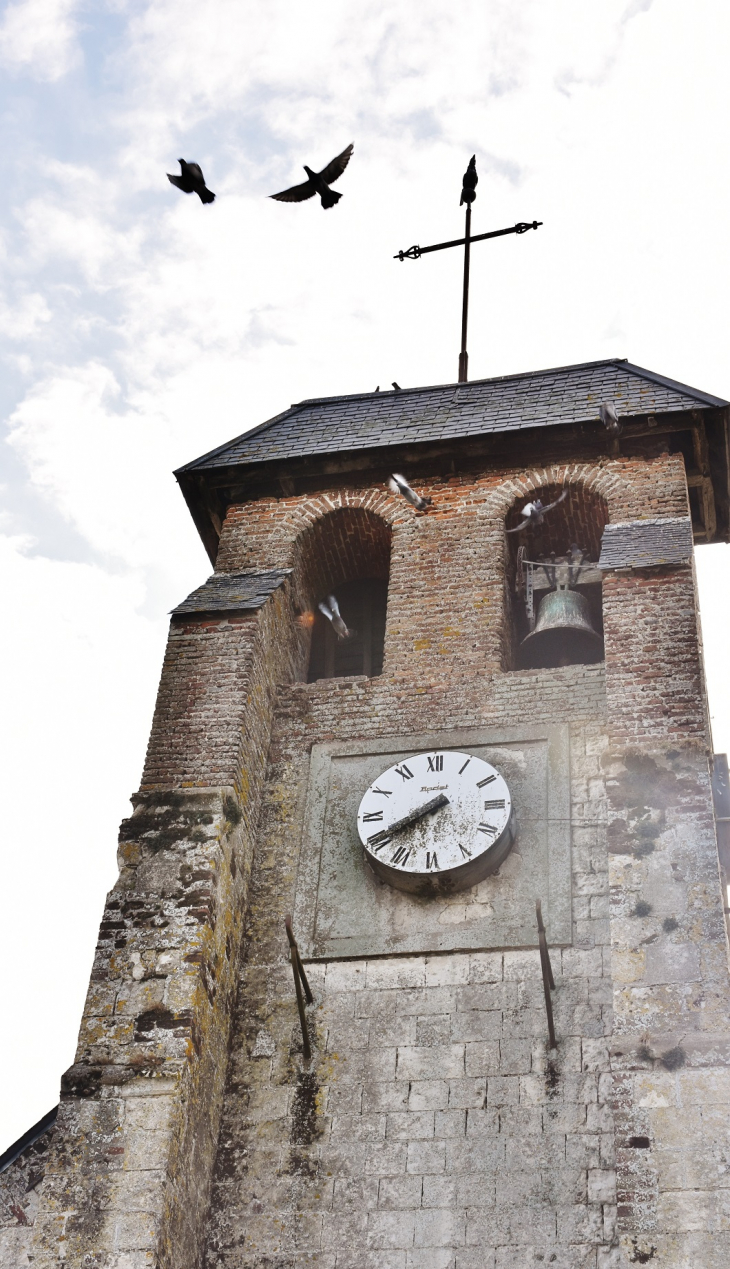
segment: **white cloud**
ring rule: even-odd
[[[78,59],[79,5],[45,2],[9,5],[0,28],[0,61],[55,83],[42,122],[25,108],[27,85],[10,102],[14,142],[4,161],[12,178],[0,218],[8,297],[0,323],[12,346],[7,360],[26,376],[8,413],[11,455],[27,482],[12,479],[25,518],[65,526],[90,563],[45,558],[37,541],[2,540],[0,561],[11,577],[15,621],[4,629],[5,663],[15,666],[12,707],[13,777],[17,798],[19,913],[48,913],[23,860],[61,859],[93,860],[73,918],[87,923],[57,1007],[67,1029],[63,1052],[41,1048],[57,1079],[76,1025],[103,892],[112,878],[115,825],[139,775],[164,639],[164,612],[208,574],[208,565],[171,470],[304,396],[454,379],[459,336],[461,263],[452,252],[401,265],[391,258],[398,249],[459,234],[459,179],[470,154],[477,151],[480,174],[475,231],[541,218],[539,233],[480,245],[473,253],[469,367],[474,377],[620,354],[714,392],[730,394],[725,307],[730,251],[721,230],[730,212],[730,180],[721,161],[728,94],[724,61],[730,17],[711,0],[624,1],[528,0],[522,5],[478,0],[363,0],[358,6],[334,1],[155,0],[83,8],[90,77],[62,78]],[[698,564],[718,744],[730,743],[730,685],[723,655],[727,550],[702,548]],[[323,163],[350,140],[356,145],[337,210],[272,203],[265,196],[300,177],[302,162]],[[211,208],[176,192],[164,179],[180,155],[200,160],[218,200]],[[31,993],[48,1003],[50,993],[39,961]],[[47,1107],[36,1106],[5,1130],[6,1141]],[[113,7],[118,33],[111,45],[101,26]],[[26,755],[41,755],[42,787]],[[28,1062],[5,1047],[3,1061]],[[19,1087],[14,1067],[4,1085]]]
[[[44,297],[37,292],[23,295],[14,305],[0,298],[0,334],[12,340],[29,339],[38,333],[44,324],[51,319],[51,312]]]
[[[0,27],[0,61],[8,68],[27,71],[39,80],[56,81],[77,65],[80,59],[80,52],[77,42],[77,25],[75,14],[79,6],[78,0],[17,0],[7,6]]]
[[[2,1114],[2,1141],[11,1141],[57,1102],[59,1073],[71,1062],[104,895],[116,877],[116,832],[120,818],[129,813],[128,798],[139,781],[166,623],[139,617],[146,590],[139,574],[111,575],[99,566],[53,561],[28,553],[30,542],[0,534],[0,566],[4,595],[3,657],[6,671],[3,681],[2,767],[5,793],[3,804],[3,885],[0,891],[0,923],[6,966],[12,960],[14,972],[2,976],[3,1016],[22,1021],[23,1041],[0,1059],[4,1077],[12,1077],[13,1097],[5,1099]],[[29,1001],[44,1002],[41,1009],[29,1007]]]

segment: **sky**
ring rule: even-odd
[[[399,263],[395,251],[461,234],[460,175],[474,152],[480,175],[473,233],[538,218],[540,231],[481,244],[472,252],[471,379],[617,356],[729,399],[728,304],[730,189],[727,146],[729,10],[720,0],[423,0],[133,0],[15,0],[0,10],[0,103],[4,152],[0,226],[0,571],[6,616],[1,624],[3,881],[0,897],[0,1014],[5,1025],[0,1061],[0,1151],[57,1102],[60,1073],[71,1064],[105,894],[116,879],[116,832],[140,779],[171,608],[210,574],[210,566],[172,474],[174,468],[306,397],[455,381],[460,331],[460,262],[455,252]],[[715,749],[730,749],[728,547],[700,547],[697,560]],[[336,209],[271,202],[266,196],[304,178],[302,163],[320,168],[351,141],[355,148]],[[209,207],[176,191],[166,179],[180,156],[198,161],[218,199]]]

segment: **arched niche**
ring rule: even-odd
[[[539,499],[544,506],[556,502],[565,488],[567,497],[546,514],[541,524],[531,524],[517,532],[507,532],[506,585],[507,589],[505,655],[507,669],[542,668],[593,662],[603,659],[602,638],[603,631],[601,575],[597,567],[603,531],[608,521],[608,510],[603,496],[581,483],[565,485],[552,483],[535,489],[513,503],[505,518],[505,530],[515,529],[524,521],[521,512],[526,503]],[[583,599],[576,601],[576,614],[580,611],[601,639],[561,636],[524,642],[540,616],[540,605],[549,593],[566,580],[566,569],[559,567],[567,560],[574,546],[580,547],[583,557],[580,569],[573,567],[570,586]],[[532,567],[533,617],[529,617],[528,562],[541,567]]]
[[[372,677],[381,673],[383,664],[387,601],[391,548],[391,529],[388,523],[369,509],[358,507],[342,507],[322,515],[305,530],[298,543],[295,569],[304,621],[308,623],[311,633],[306,677],[308,681],[357,675]],[[344,622],[353,633],[350,639],[339,640],[330,622],[318,610],[318,603],[332,593],[336,596]]]

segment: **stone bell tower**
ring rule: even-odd
[[[614,360],[459,385],[306,401],[178,471],[178,480],[216,571],[174,611],[143,780],[120,834],[120,876],[105,909],[75,1063],[64,1076],[57,1124],[6,1170],[0,1266],[83,1269],[521,1269],[544,1262],[560,1269],[720,1269],[730,1263],[730,993],[725,891],[713,817],[712,764],[692,556],[694,544],[729,540],[728,403],[627,363]],[[289,912],[313,998],[304,1018],[313,1055],[306,1060],[284,921]],[[555,988],[543,986],[535,903],[541,899]],[[387,484],[396,470],[430,503],[420,511]],[[602,401],[615,404],[622,431],[610,435],[598,416]],[[339,637],[329,596],[334,596],[348,637]]]

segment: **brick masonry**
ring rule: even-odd
[[[682,458],[654,453],[524,471],[483,469],[423,482],[435,505],[424,517],[380,487],[332,486],[307,495],[232,506],[221,539],[218,570],[293,568],[292,576],[255,615],[173,620],[142,786],[120,841],[120,880],[109,896],[74,1067],[64,1078],[61,1112],[34,1200],[17,1196],[26,1224],[5,1207],[0,1265],[116,1269],[291,1269],[313,1263],[331,1269],[504,1269],[536,1263],[602,1269],[652,1262],[663,1269],[716,1269],[730,1258],[730,987],[708,772],[708,733],[692,568],[687,565],[604,577],[605,665],[508,671],[510,548],[505,548],[504,521],[529,494],[567,483],[586,533],[610,522],[688,514]],[[558,1051],[548,1054],[538,957],[531,949],[334,962],[312,967],[314,1063],[303,1070],[282,922],[293,901],[309,754],[312,743],[433,730],[514,725],[519,717],[571,727],[573,940],[553,950]],[[306,684],[307,608],[346,576],[382,575],[391,549],[384,675]]]

